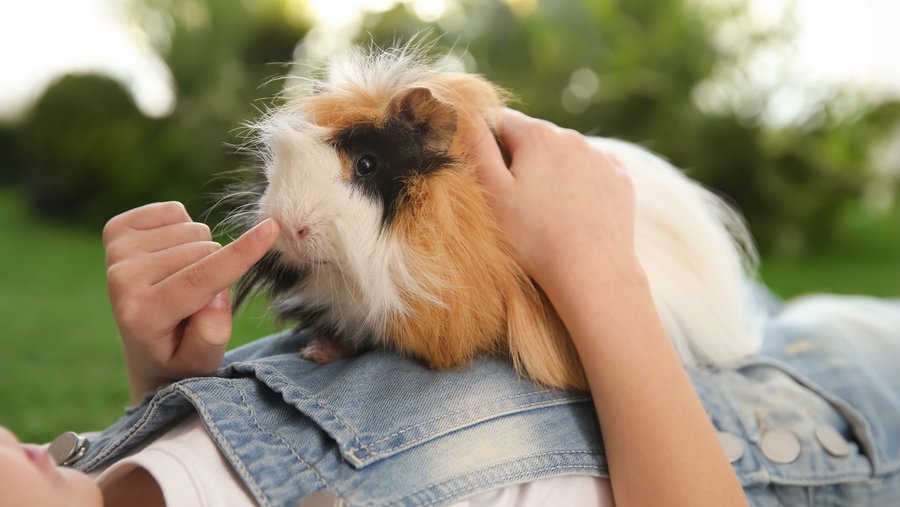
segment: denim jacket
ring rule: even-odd
[[[594,409],[588,394],[542,388],[516,376],[505,361],[482,357],[466,368],[439,372],[389,352],[375,351],[325,365],[310,364],[297,355],[309,332],[277,334],[228,353],[224,367],[214,376],[182,380],[161,389],[89,443],[85,455],[72,465],[86,471],[102,468],[153,437],[192,410],[196,411],[224,455],[260,505],[297,506],[310,494],[323,491],[343,500],[345,505],[443,505],[496,488],[552,476],[579,475],[609,477]],[[760,506],[791,505],[900,506],[900,303],[866,300],[859,304],[871,306],[898,326],[843,326],[826,312],[813,319],[790,309],[770,318],[763,353],[734,367],[689,369],[690,377],[727,450],[751,504]]]

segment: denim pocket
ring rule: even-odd
[[[863,414],[813,382],[792,371],[789,366],[773,360],[761,359],[719,377],[723,398],[739,423],[741,432],[747,440],[748,453],[755,469],[749,476],[757,477],[762,482],[796,485],[821,485],[873,479],[879,457],[869,422]]]
[[[351,360],[318,365],[299,360],[266,364],[265,360],[230,365],[235,371],[250,373],[313,421],[336,441],[344,458],[355,468],[363,468],[382,459],[440,437],[486,421],[545,408],[574,404],[587,405],[587,414],[593,413],[588,393],[545,389],[515,375],[511,368],[499,359],[481,358],[464,368],[446,371],[436,371],[412,360],[398,358],[395,354],[371,352]],[[390,407],[389,411],[377,410],[377,407]]]
[[[768,323],[762,354],[730,369],[699,370],[692,372],[697,389],[715,423],[722,431],[734,433],[745,441],[746,453],[734,464],[746,484],[831,485],[880,481],[900,472],[900,367],[900,304],[896,301],[859,297],[822,296],[806,298],[789,304]]]

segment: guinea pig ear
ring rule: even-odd
[[[428,88],[416,87],[405,91],[390,101],[388,112],[391,118],[398,120],[413,130],[422,134],[426,145],[437,153],[443,154],[447,152],[452,142],[457,126],[457,113],[452,106],[436,99]]]

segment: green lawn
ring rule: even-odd
[[[4,232],[0,247],[0,357],[5,363],[0,372],[0,425],[7,426],[25,440],[46,441],[62,431],[100,429],[115,421],[128,401],[127,388],[117,332],[106,294],[104,260],[99,231],[87,231],[38,221],[27,214],[17,196],[4,189],[0,194],[0,226]],[[276,327],[256,306],[242,312],[235,324],[233,346],[272,332]]]
[[[5,367],[0,371],[0,424],[9,427],[25,440],[45,441],[65,430],[89,430],[102,428],[116,420],[127,401],[125,376],[120,355],[117,333],[107,302],[100,233],[39,222],[25,212],[16,194],[0,190],[0,226],[5,234],[0,246],[0,352]],[[874,218],[856,210],[846,215],[847,233],[832,250],[802,259],[765,259],[761,276],[783,297],[814,291],[900,296],[900,217],[896,214]],[[236,324],[234,346],[276,329],[257,307],[243,312]]]
[[[812,253],[797,259],[771,257],[762,259],[759,274],[766,284],[784,298],[810,292],[823,292],[845,294],[863,294],[887,297],[900,297],[900,208],[895,208],[891,213],[872,215],[858,208],[847,210],[838,226],[842,232],[835,244],[824,251]]]

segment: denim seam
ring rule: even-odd
[[[161,398],[152,400],[136,422],[132,424],[126,433],[119,438],[111,445],[107,446],[98,454],[85,466],[85,470],[92,470],[98,463],[102,463],[105,459],[128,441],[141,427],[145,426],[151,417],[152,413],[165,401],[181,393],[177,393],[173,387],[170,392],[165,394]]]
[[[496,398],[482,402],[477,405],[458,409],[454,411],[434,417],[430,419],[402,429],[392,434],[375,441],[359,446],[362,448],[367,449],[389,439],[422,426],[427,425],[442,419],[451,417],[460,413],[479,408],[484,405],[493,404],[499,401],[504,401],[552,392],[547,390],[524,393],[512,396]],[[583,401],[587,401],[587,397],[579,399],[568,397],[560,397],[543,401],[550,402],[564,400]]]
[[[336,493],[340,496],[339,492],[331,485],[326,481],[319,471],[300,456],[281,436],[265,430],[261,425],[255,414],[255,412],[252,407],[247,401],[243,390],[239,385],[235,384],[235,388],[239,391],[242,400],[248,408],[252,419],[259,431],[280,441],[298,461],[314,474],[319,481],[329,490]]]
[[[569,451],[550,451],[506,460],[493,464],[486,470],[480,470],[476,472],[465,473],[427,485],[390,502],[395,503],[404,499],[412,497],[423,492],[443,485],[456,480],[470,476],[483,474],[488,470],[509,464],[526,460],[551,456],[589,455],[602,456],[605,454],[599,451],[589,451],[571,450]],[[529,471],[526,475],[557,469],[572,468],[595,470],[596,468],[590,465],[581,465],[573,464],[571,465],[556,465],[535,470]],[[466,487],[461,491],[466,491],[480,487],[485,484],[498,479],[495,477],[490,480],[483,480]],[[513,479],[524,474],[518,474],[510,477],[506,476],[502,476],[504,480]],[[446,495],[440,499],[434,500],[429,503],[434,503],[452,495]],[[367,505],[376,505],[371,503]],[[455,494],[459,494],[458,490]]]
[[[788,473],[780,473],[774,476],[770,471],[769,475],[771,484],[802,486],[817,486],[834,485],[835,481],[844,482],[866,482],[877,478],[870,475],[862,474],[858,472],[854,473],[818,473],[812,478],[808,475],[795,475]]]
[[[391,447],[380,452],[370,451],[370,447],[416,427],[449,417],[466,410],[470,410],[474,407],[462,408],[450,413],[441,415],[424,422],[403,429],[375,442],[364,443],[355,428],[342,418],[326,404],[304,389],[289,381],[279,372],[267,366],[259,367],[266,374],[279,379],[279,384],[276,390],[283,394],[287,391],[297,392],[304,398],[309,400],[326,411],[350,432],[356,445],[343,453],[356,463],[363,464],[363,460],[355,455],[359,450],[366,450],[373,458],[377,458],[390,452],[409,447],[442,432],[448,429],[443,428],[400,446]],[[503,400],[508,400],[553,392],[549,390],[542,390],[533,392],[498,398],[486,401],[479,405],[484,405]],[[516,408],[528,408],[538,405],[569,399],[579,402],[588,401],[586,397],[580,398],[562,397],[523,406]],[[491,418],[509,414],[514,412],[507,412],[492,415]],[[271,386],[274,390],[277,386]]]
[[[218,428],[212,424],[212,418],[209,413],[205,404],[198,398],[194,392],[183,386],[177,386],[176,389],[180,391],[184,396],[193,401],[193,405],[200,413],[201,418],[206,422],[205,427],[213,433],[212,436],[219,445],[226,447],[226,456],[235,460],[229,459],[230,464],[237,463],[238,473],[243,472],[242,477],[249,478],[249,481],[245,479],[244,481],[255,497],[260,499],[261,503],[264,507],[271,506],[271,501],[256,481],[239,456],[230,445],[228,440],[224,438]],[[242,392],[234,384],[233,380],[229,379],[228,385],[238,391],[245,406],[250,409],[249,405],[244,397]]]
[[[473,410],[484,405],[490,405],[500,401],[506,401],[553,392],[549,390],[535,391],[529,393],[525,393],[488,400],[472,406],[461,408],[445,414],[440,415],[405,428],[392,434],[362,446],[364,448],[373,446],[414,429],[458,414],[469,410]],[[588,397],[580,398],[575,398],[567,396],[545,400],[546,402],[568,400],[581,402],[582,401],[587,401]]]
[[[277,391],[284,395],[285,390],[294,391],[298,392],[303,397],[311,401],[329,413],[333,417],[351,433],[357,445],[362,446],[363,444],[357,430],[350,424],[341,417],[327,405],[322,402],[313,395],[304,389],[289,381],[280,373],[269,367],[262,367],[263,371],[267,374],[278,378],[280,382]],[[275,385],[270,387],[275,389]]]
[[[371,451],[367,445],[360,448],[351,449],[347,452],[354,454],[353,458],[362,461],[359,457],[355,456],[355,452],[359,450],[364,449],[369,452],[371,457],[376,459],[382,456],[402,450],[416,445],[421,442],[428,440],[439,434],[453,431],[480,423],[492,419],[518,413],[528,409],[550,405],[559,400],[547,400],[540,402],[536,402],[524,405],[516,406],[514,410],[491,414],[490,416],[474,421],[468,420],[465,424],[448,427],[442,427],[429,433],[405,442],[401,445],[388,447],[381,451]]]

